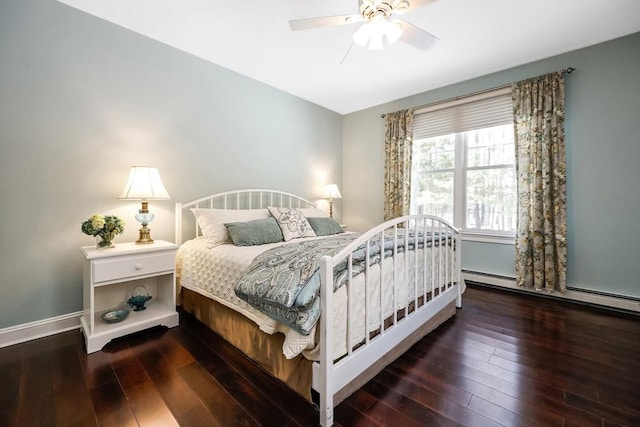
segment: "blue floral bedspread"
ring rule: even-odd
[[[360,236],[357,232],[322,239],[293,242],[266,251],[256,257],[235,287],[235,294],[273,319],[285,324],[304,335],[308,335],[319,318],[320,312],[319,292],[320,286],[319,266],[321,257],[334,255]],[[354,276],[365,270],[366,251],[364,245],[353,252],[352,272]],[[334,292],[347,281],[347,261],[334,268]],[[378,238],[370,242],[370,265],[380,262],[381,246]],[[408,250],[414,250],[416,241],[419,249],[423,247],[425,239],[421,234],[416,238],[411,234],[406,240]],[[384,258],[393,255],[393,237],[384,238]],[[402,252],[405,248],[405,238],[399,236],[397,251]],[[451,235],[446,238],[435,237],[436,246],[441,242],[450,241]],[[426,240],[427,246],[431,246],[432,239],[429,234]],[[403,230],[398,230],[401,235]]]

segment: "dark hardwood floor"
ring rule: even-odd
[[[469,285],[463,300],[464,306],[455,317],[415,345],[369,383],[336,408],[336,425],[349,426],[499,426],[640,426],[640,318],[549,299]],[[0,426],[152,426],[171,425],[194,426],[316,426],[318,410],[271,377],[187,314],[182,313],[180,326],[169,330],[158,328],[110,342],[103,350],[87,356],[79,330],[0,349]]]

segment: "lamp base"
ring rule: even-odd
[[[153,244],[154,240],[150,238],[150,229],[145,226],[147,225],[143,225],[139,230],[139,238],[140,239],[136,240],[135,244]]]

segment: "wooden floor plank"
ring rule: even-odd
[[[188,426],[197,425],[216,427],[221,425],[202,402],[199,397],[180,376],[176,374],[170,378],[164,378],[154,382],[160,394],[180,425]]]
[[[463,406],[467,406],[473,394],[467,391],[461,389],[433,375],[429,372],[419,369],[413,369],[413,366],[407,366],[403,360],[398,360],[381,373],[381,377],[388,376],[393,377],[395,381],[408,381],[433,392],[439,395],[444,396],[450,400]]]
[[[564,418],[520,399],[519,396],[513,396],[502,392],[492,387],[470,379],[456,372],[447,370],[435,365],[425,365],[426,370],[415,366],[405,372],[404,377],[413,378],[421,378],[420,383],[431,384],[435,382],[440,382],[464,391],[469,394],[469,402],[472,396],[476,396],[486,401],[493,403],[519,415],[525,418],[536,420],[546,426],[553,426],[562,427],[564,423]],[[403,360],[400,360],[394,365],[403,364]]]
[[[216,419],[219,424],[223,426],[237,425],[250,426],[259,426],[260,424],[234,400],[230,394],[200,365],[196,362],[178,369],[178,371],[184,381],[200,398],[209,411]]]
[[[131,340],[115,340],[108,344],[103,351],[107,353],[110,361],[111,366],[122,387],[125,391],[129,389],[149,382],[150,378],[142,365],[136,357],[134,353],[129,346],[129,344],[134,345],[140,340],[136,337]]]
[[[35,352],[34,354],[25,358],[20,389],[20,396],[17,421],[17,425],[39,425],[44,420],[55,420],[55,409],[53,383],[52,368],[50,357],[46,352]],[[33,404],[30,402],[38,402],[38,404]]]
[[[335,417],[337,426],[338,425],[346,427],[374,427],[383,425],[380,421],[361,412],[354,408],[349,401],[348,401],[338,406],[335,410]]]
[[[0,390],[0,425],[4,423],[9,426],[16,425],[17,421],[21,390],[21,384],[23,360],[22,352],[20,346],[13,346],[0,351]]]
[[[112,382],[117,382],[117,378],[113,369],[110,363],[108,354],[104,352],[93,352],[95,353],[81,355],[81,364],[83,371],[87,388],[90,389]]]
[[[75,346],[68,346],[52,351],[51,356],[53,383],[56,425],[81,426],[97,426],[97,421],[92,401],[85,382],[80,361]]]
[[[124,426],[128,427],[139,426],[127,401],[123,390],[117,381],[112,381],[100,385],[91,389],[90,393],[98,422],[99,426]]]
[[[176,369],[185,366],[186,361],[195,362],[190,354],[183,348],[169,338],[164,337],[169,335],[167,330],[163,328],[150,331],[142,337],[130,348],[150,379],[159,395],[179,425],[189,425],[193,424],[215,426],[219,425],[217,421],[200,400],[196,394],[192,391],[177,372]]]
[[[142,426],[178,426],[179,424],[172,414],[170,410],[165,404],[160,393],[154,385],[150,382],[146,382],[139,385],[128,388],[125,393],[138,424]]]
[[[445,395],[441,395],[419,385],[407,380],[389,375],[387,372],[383,372],[374,378],[374,384],[381,386],[382,389],[386,390],[385,397],[395,395],[396,399],[400,399],[399,394],[411,400],[405,406],[416,415],[416,419],[419,421],[427,418],[426,410],[428,410],[429,421],[434,424],[443,424],[447,420],[452,420],[463,425],[494,426],[497,424],[486,417],[478,416],[478,413],[468,409],[469,403],[462,405],[450,399]],[[421,411],[416,410],[413,401],[420,405]],[[507,412],[505,408],[500,409]]]
[[[355,393],[368,393],[374,398],[374,402],[362,411],[365,415],[375,420],[383,425],[393,425],[410,427],[414,427],[428,425],[428,421],[433,421],[431,413],[426,408],[422,414],[417,414],[413,413],[408,415],[404,412],[410,404],[409,399],[401,395],[393,396],[386,398],[386,401],[382,400],[384,391],[372,382],[371,382]],[[417,419],[421,415],[421,419]],[[371,390],[374,394],[370,393]]]
[[[274,404],[258,389],[253,386],[247,379],[234,369],[222,358],[214,352],[211,352],[207,346],[194,335],[187,333],[182,342],[186,344],[192,353],[207,354],[207,358],[197,358],[198,361],[208,372],[229,394],[242,407],[251,412],[252,416],[259,418],[270,419],[275,423],[281,425],[288,423],[291,419],[284,410]]]
[[[298,394],[286,387],[278,380],[270,376],[264,375],[264,371],[254,362],[233,347],[229,345],[220,337],[189,316],[185,316],[185,321],[181,326],[197,337],[214,353],[225,361],[253,384],[254,388],[262,393],[262,399],[268,400],[280,408],[286,408],[287,413],[302,425],[313,425],[318,419],[318,411]],[[171,332],[179,333],[178,329]]]

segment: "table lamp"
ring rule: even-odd
[[[134,243],[139,244],[152,244],[153,240],[150,235],[150,230],[147,226],[155,217],[153,213],[149,212],[148,205],[148,200],[166,200],[170,198],[162,182],[157,168],[142,166],[132,166],[130,172],[128,180],[123,190],[118,199],[125,200],[141,200],[142,205],[135,217],[142,226],[139,230],[139,239]]]
[[[337,199],[342,198],[341,194],[336,184],[329,184],[325,185],[322,197],[329,200],[329,212],[331,219],[333,216],[333,199]]]

